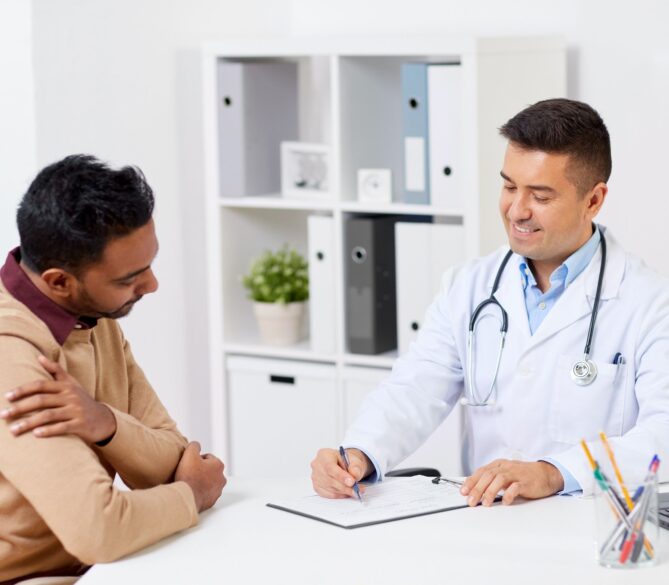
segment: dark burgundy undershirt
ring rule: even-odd
[[[62,346],[73,329],[87,329],[95,326],[98,320],[84,317],[80,318],[70,313],[50,299],[39,290],[19,265],[21,256],[18,246],[8,254],[5,264],[0,269],[0,278],[10,294],[24,305],[41,320],[45,323],[58,343]]]

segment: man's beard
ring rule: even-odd
[[[79,302],[75,312],[78,316],[96,319],[104,318],[113,319],[118,319],[127,316],[131,311],[135,303],[142,299],[143,294],[125,303],[117,309],[109,312],[100,310],[95,304],[93,300],[88,294],[85,289],[81,286]]]
[[[127,316],[131,311],[135,303],[142,299],[141,295],[123,305],[118,309],[112,312],[98,312],[97,317],[98,318],[118,319]]]

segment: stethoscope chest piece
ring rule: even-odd
[[[597,378],[597,368],[595,363],[586,357],[583,359],[575,362],[571,369],[570,375],[574,383],[580,386],[586,386],[592,383]]]

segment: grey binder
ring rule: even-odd
[[[281,191],[280,169],[280,142],[298,139],[298,80],[297,63],[259,61],[238,62],[220,60],[217,65],[220,190],[220,197],[233,197],[274,194]]]
[[[394,223],[400,218],[393,216],[354,217],[347,221],[345,239],[347,344],[350,352],[362,354],[377,354],[397,348],[396,311],[395,255]]]

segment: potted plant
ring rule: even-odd
[[[249,291],[249,296],[254,302],[254,310],[263,342],[272,345],[283,346],[295,344],[299,341],[308,293],[308,265],[304,257],[286,244],[278,252],[267,251],[253,260],[249,271],[242,279],[243,286]]]

